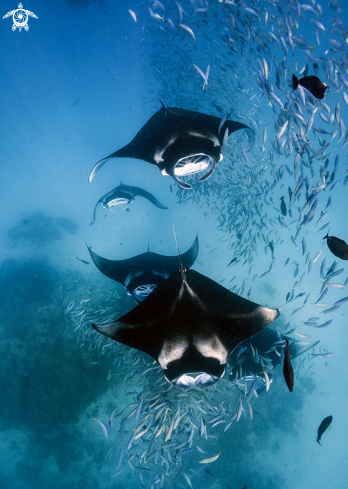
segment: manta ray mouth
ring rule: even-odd
[[[139,304],[147,297],[152,293],[157,286],[157,284],[145,284],[139,286],[133,290],[132,294],[131,294],[134,300]]]
[[[189,374],[184,374],[175,381],[173,382],[176,386],[181,388],[186,389],[194,387],[208,387],[220,379],[216,378],[209,374],[204,372],[199,374],[195,377],[191,376],[194,374],[187,375]],[[223,373],[220,378],[223,376],[224,372]]]
[[[130,203],[131,202],[127,199],[125,198],[117,198],[108,202],[106,206],[111,212],[116,212],[118,211],[114,210],[117,206],[121,205],[125,205],[127,206],[120,210],[122,210],[122,211],[126,209]]]
[[[218,162],[212,157],[203,153],[197,153],[199,154],[189,155],[180,159],[176,164],[173,171],[172,176],[178,185],[186,189],[190,189],[193,187],[188,183],[178,178],[180,177],[185,177],[199,173],[208,170],[197,180],[200,182],[207,180],[211,176],[215,169]],[[223,157],[221,153],[219,162]]]
[[[215,164],[215,160],[210,156],[203,153],[196,154],[187,156],[180,159],[175,166],[174,170],[174,174],[179,177],[182,176],[186,176],[195,174],[201,172],[205,170],[209,167],[209,169]]]

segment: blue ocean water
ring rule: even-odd
[[[0,237],[0,488],[27,489],[55,488],[200,487],[215,489],[259,489],[348,487],[346,472],[347,406],[346,325],[347,255],[335,256],[323,239],[326,234],[348,241],[346,221],[347,193],[348,15],[345,1],[265,1],[171,0],[153,1],[31,0],[19,6],[15,0],[1,0],[1,28]],[[160,255],[177,256],[174,226],[181,254],[189,249],[198,234],[199,253],[191,268],[241,297],[281,312],[279,318],[270,325],[275,337],[255,353],[256,338],[238,345],[222,379],[209,387],[184,390],[170,384],[151,356],[102,336],[90,326],[115,320],[137,305],[121,284],[104,276],[93,263],[87,246],[108,260],[124,260],[149,251]],[[244,131],[234,132],[221,149],[224,125],[216,136],[223,157],[208,180],[198,183],[196,176],[182,178],[194,185],[188,191],[143,159],[121,158],[108,160],[89,184],[88,177],[95,163],[129,143],[146,122],[162,107],[156,93],[166,107],[185,109],[241,122],[252,129],[256,139],[250,151]],[[169,209],[161,209],[139,195],[128,206],[98,207],[95,224],[89,225],[98,200],[121,183],[148,191]],[[293,90],[292,73],[300,79],[316,73],[328,88],[324,99],[315,98],[303,87]],[[283,376],[285,332],[293,352],[294,388],[290,393]],[[334,419],[321,438],[322,448],[316,441],[320,422],[330,415]],[[269,364],[267,350],[275,346],[280,359]],[[209,287],[202,308],[209,314]],[[252,372],[242,362],[243,355],[251,362]],[[286,204],[286,215],[282,215],[281,196]]]

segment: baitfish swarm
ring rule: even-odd
[[[142,484],[148,479],[152,487],[168,487],[173,479],[191,485],[191,480],[199,477],[200,465],[218,460],[219,449],[207,454],[210,429],[220,426],[226,431],[248,413],[253,418],[251,402],[260,392],[269,390],[275,378],[274,366],[282,365],[287,386],[291,392],[294,385],[292,344],[302,353],[315,344],[303,342],[312,332],[331,327],[335,312],[347,302],[348,298],[339,296],[348,284],[347,272],[334,261],[331,253],[345,261],[346,245],[343,239],[326,236],[329,251],[322,244],[323,234],[329,231],[331,214],[348,180],[340,160],[342,151],[348,142],[345,123],[341,116],[340,103],[348,104],[348,60],[346,48],[347,29],[340,15],[340,2],[332,2],[333,16],[329,19],[317,1],[307,5],[296,2],[225,2],[168,2],[170,8],[157,1],[146,11],[129,10],[129,32],[140,27],[147,41],[154,43],[154,52],[142,48],[151,75],[149,90],[155,81],[166,104],[154,115],[164,121],[189,112],[214,118],[214,132],[209,141],[216,142],[199,158],[198,150],[192,155],[168,161],[156,149],[156,138],[151,138],[151,152],[142,144],[137,154],[124,148],[109,157],[139,157],[158,167],[163,173],[173,177],[171,190],[183,208],[193,207],[208,220],[214,220],[220,237],[210,244],[215,255],[200,257],[195,266],[203,266],[218,258],[231,273],[221,278],[233,294],[250,299],[264,277],[271,278],[285,261],[282,271],[283,284],[290,284],[284,294],[282,315],[289,324],[280,331],[273,331],[266,349],[264,337],[257,348],[253,339],[232,351],[225,375],[218,384],[204,389],[196,385],[183,394],[163,377],[161,368],[142,353],[109,343],[86,326],[88,319],[97,322],[92,310],[83,312],[84,318],[77,326],[81,336],[91,338],[97,349],[112,357],[119,348],[114,364],[121,369],[128,363],[136,376],[142,376],[141,390],[133,393],[133,402],[115,415],[121,417],[120,434],[121,445],[117,458],[115,477],[122,471],[127,444],[128,463],[138,472]],[[230,120],[248,126],[256,135],[252,151],[242,131],[227,132],[226,123]],[[234,405],[220,403],[231,390],[240,396]],[[115,311],[103,310],[100,319],[107,323],[115,320]],[[321,349],[310,358],[328,358],[333,354]],[[293,246],[290,256],[282,256],[283,243]],[[196,465],[187,465],[196,452],[203,455]],[[303,28],[304,19],[310,21],[314,29],[312,34]],[[197,182],[193,176],[197,170],[206,172]],[[91,172],[90,181],[105,160]],[[76,309],[67,303],[67,315]],[[325,30],[331,31],[327,39],[320,34]],[[250,376],[249,364],[257,366]],[[161,149],[168,150],[168,137]],[[181,143],[176,149],[176,157],[182,148]],[[331,90],[337,91],[334,103]],[[154,136],[150,126],[147,136]],[[291,325],[292,316],[299,320]],[[178,42],[186,48],[178,49]]]

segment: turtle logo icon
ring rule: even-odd
[[[12,16],[13,20],[12,30],[14,31],[18,28],[20,32],[23,27],[27,32],[29,30],[28,21],[28,17],[30,16],[34,18],[39,19],[38,18],[33,12],[23,9],[23,5],[19,2],[18,9],[8,12],[3,18],[4,19]]]

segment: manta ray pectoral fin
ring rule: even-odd
[[[94,323],[92,323],[92,327],[98,332],[112,339],[116,339],[117,333],[118,328],[115,321],[114,323],[110,323],[102,325],[97,325]]]
[[[154,205],[159,208],[164,209],[168,209],[168,207],[164,206],[160,201],[149,192],[143,189],[137,188],[137,191],[138,195],[148,200]]]
[[[109,155],[109,156],[101,160],[95,165],[90,173],[88,181],[91,183],[95,175],[100,169],[109,159],[113,157],[113,155]]]
[[[161,209],[168,209],[168,207],[167,207],[162,204],[155,198],[153,198],[155,199],[150,201],[156,206]]]
[[[137,158],[137,155],[132,146],[132,143],[127,145],[99,161],[93,168],[89,176],[89,184],[93,179],[95,175],[100,169],[109,159],[116,158]]]
[[[167,110],[167,108],[163,101],[161,99],[153,89],[153,92],[161,104],[163,108]]]
[[[212,175],[216,168],[217,162],[215,159],[214,162],[212,166],[203,176],[198,179],[198,182],[202,182],[206,180]]]

